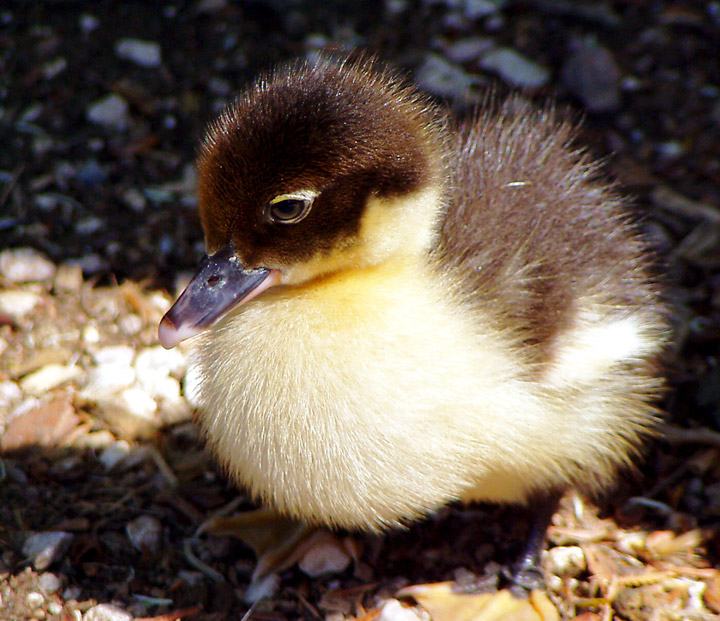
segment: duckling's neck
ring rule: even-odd
[[[436,243],[440,221],[444,208],[442,200],[442,185],[433,183],[413,193],[391,197],[369,197],[357,233],[344,244],[340,244],[329,252],[319,253],[307,261],[291,266],[284,271],[280,278],[282,284],[294,285],[349,270],[372,268],[386,262],[405,264],[409,262],[425,261],[430,250]]]

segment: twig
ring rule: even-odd
[[[189,564],[212,580],[219,583],[225,582],[224,577],[217,571],[208,565],[202,562],[194,553],[192,549],[192,543],[198,540],[193,538],[189,538],[184,541],[183,548],[184,555]]]

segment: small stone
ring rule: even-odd
[[[578,98],[588,110],[598,113],[614,112],[618,110],[621,102],[620,87],[620,71],[611,52],[592,40],[583,40],[574,42],[575,50],[566,61],[562,70],[562,82],[571,94]]]
[[[49,602],[47,607],[48,613],[55,616],[59,616],[62,613],[63,607],[61,604],[55,601]]]
[[[141,317],[135,314],[128,314],[120,317],[117,322],[122,333],[128,336],[133,336],[139,334],[143,326],[143,321]]]
[[[18,248],[4,251],[0,253],[0,272],[8,281],[17,283],[34,282],[45,282],[50,280],[55,276],[56,266],[42,254],[31,248]]]
[[[93,275],[108,270],[108,262],[96,254],[87,254],[77,259],[73,259],[67,262],[73,265],[79,265],[81,268],[84,275]]]
[[[75,225],[75,231],[80,235],[92,235],[101,229],[104,224],[100,218],[94,217],[80,219]]]
[[[99,26],[100,22],[98,18],[90,14],[85,13],[80,16],[79,23],[80,27],[84,34],[88,34],[94,30]]]
[[[425,89],[439,96],[463,100],[470,97],[472,87],[477,81],[460,67],[436,54],[427,54],[423,62],[417,71],[416,77],[419,84]]]
[[[83,621],[132,621],[133,615],[116,606],[109,604],[101,604],[88,609],[82,617]]]
[[[87,344],[94,344],[99,342],[100,338],[100,334],[98,328],[93,324],[88,324],[83,331],[83,342]]]
[[[82,374],[82,368],[75,366],[66,366],[58,364],[49,364],[26,376],[21,380],[20,385],[23,391],[32,395],[39,396],[45,393],[49,390],[67,382],[78,379]]]
[[[558,546],[549,549],[547,555],[547,563],[548,571],[553,574],[564,577],[566,576],[575,577],[587,569],[587,564],[583,550],[578,546]]]
[[[107,181],[108,175],[106,168],[99,163],[96,159],[92,158],[83,162],[78,168],[75,174],[76,180],[88,186],[99,186],[103,184]],[[96,220],[96,218],[87,218],[83,220],[89,221]]]
[[[20,401],[22,397],[22,392],[19,386],[14,382],[8,380],[0,382],[0,408],[9,409],[14,404]]]
[[[90,401],[96,401],[109,395],[115,394],[132,386],[136,379],[136,374],[132,367],[119,364],[103,364],[90,371],[87,383],[82,392],[83,396]]]
[[[322,575],[342,573],[350,564],[351,558],[343,548],[339,540],[333,536],[326,533],[322,533],[322,537],[310,547],[300,560],[298,564],[299,568],[307,575],[314,578]]]
[[[60,57],[46,63],[42,67],[43,75],[46,80],[50,80],[56,77],[62,73],[67,67],[67,61],[65,57]]]
[[[475,20],[485,18],[498,12],[506,2],[503,0],[465,0],[465,5],[464,12],[466,17],[470,20]]]
[[[147,200],[143,194],[136,188],[129,188],[123,192],[122,197],[123,201],[135,212],[140,212],[144,210],[147,204]]]
[[[57,531],[53,532],[40,532],[29,535],[26,539],[22,549],[23,554],[29,559],[31,559],[33,565],[36,570],[44,570],[53,563],[63,558],[68,549],[73,537],[70,533]]]
[[[102,451],[99,456],[98,459],[106,469],[111,470],[122,461],[127,458],[130,453],[130,445],[125,440],[120,440],[115,442]]]
[[[18,121],[23,124],[29,124],[33,123],[38,120],[43,110],[43,105],[37,102],[33,103],[22,111],[19,116]]]
[[[69,394],[61,393],[49,402],[20,413],[15,413],[11,416],[4,434],[0,440],[0,450],[5,451],[21,450],[33,447],[50,447],[55,446],[63,440],[79,424],[80,420],[72,404],[72,398]]]
[[[173,377],[166,376],[162,377],[157,377],[147,376],[148,381],[139,381],[143,387],[153,399],[159,399],[172,402],[179,400],[181,397],[181,389],[179,381]]]
[[[379,616],[376,617],[376,621],[423,621],[423,617],[421,617],[415,609],[405,607],[397,599],[389,599],[382,605]]]
[[[486,37],[468,37],[470,38],[459,39],[448,46],[445,50],[445,55],[452,61],[460,64],[469,62],[474,60],[494,46],[493,40]]]
[[[116,365],[120,366],[131,367],[135,354],[135,350],[132,346],[118,345],[116,346],[110,346],[101,348],[93,354],[93,358],[96,364],[101,365]]]
[[[491,50],[481,57],[479,65],[483,70],[498,74],[501,79],[512,86],[520,88],[539,88],[547,85],[550,75],[549,70],[513,49],[505,47]]]
[[[162,538],[162,526],[159,520],[151,516],[141,516],[126,525],[126,532],[131,543],[138,551],[142,552],[146,551],[154,555],[159,551]]]
[[[138,418],[151,420],[157,409],[157,405],[153,398],[148,395],[145,391],[140,388],[132,387],[123,391],[120,395],[118,401],[119,405],[128,413]]]
[[[47,593],[53,593],[58,591],[62,586],[60,578],[56,574],[49,572],[45,572],[39,576],[38,583],[41,589]]]
[[[40,592],[32,591],[26,594],[26,601],[28,605],[34,608],[41,606],[45,600],[44,596]]]
[[[176,348],[167,350],[159,346],[143,349],[138,355],[134,365],[138,376],[142,376],[153,371],[160,372],[164,375],[168,375],[181,376],[185,369],[186,363],[184,355]]]
[[[79,292],[82,287],[83,282],[82,271],[80,267],[76,265],[63,265],[58,266],[53,287],[56,291],[75,292]]]
[[[128,60],[140,66],[147,68],[156,68],[160,66],[161,62],[161,46],[156,42],[129,38],[119,39],[115,46],[115,51],[118,57]]]
[[[90,121],[96,124],[121,131],[127,129],[130,122],[128,110],[129,108],[127,101],[117,94],[110,94],[92,103],[87,109],[87,116]]]
[[[108,430],[100,430],[98,431],[84,434],[75,439],[72,446],[79,448],[87,448],[95,451],[99,451],[108,447],[113,444],[116,440],[115,436]]]
[[[34,293],[28,291],[12,290],[0,290],[0,312],[10,316],[13,320],[17,321],[27,316],[41,300],[40,296]]]
[[[72,585],[63,590],[62,597],[65,601],[78,600],[82,594],[82,590],[80,586]]]

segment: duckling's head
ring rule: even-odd
[[[258,80],[210,126],[199,155],[199,206],[207,252],[192,281],[160,324],[159,339],[168,348],[208,327],[226,312],[276,284],[296,286],[339,271],[369,267],[391,259],[424,255],[432,244],[440,216],[446,142],[442,115],[408,84],[368,59],[338,62],[325,59],[316,62],[294,64]]]

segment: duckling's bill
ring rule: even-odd
[[[233,308],[252,299],[279,281],[279,271],[263,267],[248,269],[243,266],[237,257],[232,246],[229,245],[211,255],[204,257],[191,281],[177,300],[163,318],[158,329],[158,338],[163,347],[167,349],[174,347],[184,340],[201,332]]]

